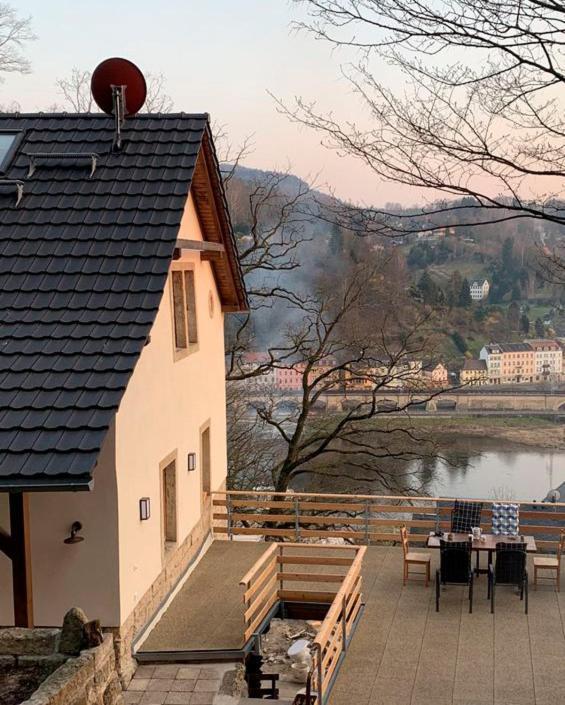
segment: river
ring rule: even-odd
[[[402,487],[433,496],[467,497],[485,499],[543,500],[548,492],[565,482],[565,451],[526,446],[501,439],[459,435],[442,448],[438,457],[402,463],[397,462],[386,471],[397,480],[399,493],[403,492]],[[330,477],[306,473],[291,484],[298,491],[389,494],[395,490],[383,487],[379,481],[370,482],[353,468],[349,468],[347,477],[338,472]]]
[[[411,470],[416,476],[424,481],[423,488],[430,494],[436,496],[467,497],[484,499],[503,498],[522,500],[541,500],[553,489],[565,482],[565,452],[559,452],[542,449],[512,450],[505,448],[498,450],[487,450],[472,456],[467,461],[450,463],[437,459],[432,468],[419,461],[412,464]]]

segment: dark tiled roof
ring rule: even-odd
[[[486,361],[481,359],[466,359],[462,369],[466,371],[487,371],[487,366]]]
[[[502,344],[492,343],[486,346],[486,347],[489,352],[525,352],[532,351],[532,347],[527,343],[504,343]]]
[[[14,187],[0,187],[0,460],[0,487],[87,486],[103,441],[150,330],[159,305],[200,147],[209,130],[207,115],[137,116],[126,121],[123,152],[112,154],[113,120],[105,115],[38,114],[32,115],[0,115],[0,130],[24,130],[24,137],[4,178],[23,180],[23,197],[17,207]],[[91,177],[89,160],[39,160],[34,173],[28,179],[29,153],[96,152],[100,159]]]

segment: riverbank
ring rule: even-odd
[[[412,417],[411,424],[414,428],[420,431],[429,430],[430,436],[440,436],[445,441],[446,436],[468,436],[503,440],[518,445],[550,450],[565,450],[565,424],[546,420],[535,417],[498,417],[474,417],[456,418],[452,417],[416,418]]]

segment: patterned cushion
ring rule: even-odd
[[[451,522],[451,531],[455,533],[470,533],[472,528],[480,526],[482,507],[482,503],[476,503],[456,500],[452,511]]]
[[[492,508],[492,533],[495,535],[507,535],[516,536],[519,532],[519,505],[507,503],[493,503]]]

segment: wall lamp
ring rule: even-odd
[[[191,452],[189,453],[188,454],[188,471],[195,471],[196,469],[196,454],[195,452]]]
[[[83,529],[81,522],[75,520],[71,526],[70,535],[64,539],[64,544],[75,544],[84,541],[84,537],[77,534]]]
[[[139,501],[139,512],[141,521],[148,520],[150,517],[151,512],[150,511],[150,497],[142,497]]]

